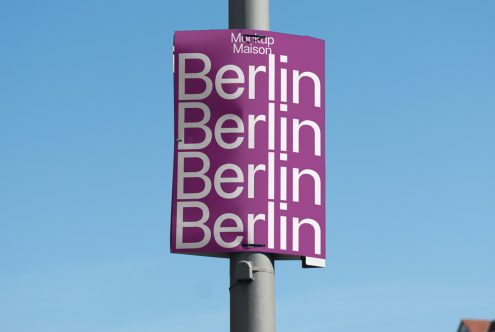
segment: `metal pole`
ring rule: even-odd
[[[233,253],[230,258],[230,332],[275,332],[275,303],[274,260],[273,255],[253,252]],[[229,29],[244,29],[269,30],[269,0],[229,0]]]
[[[230,259],[230,332],[275,332],[275,307],[274,274],[274,261],[272,255],[261,253],[249,252],[233,254]]]
[[[229,29],[246,29],[269,30],[269,0],[229,0]]]

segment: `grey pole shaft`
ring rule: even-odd
[[[246,29],[269,30],[269,0],[229,0],[229,29]]]
[[[230,258],[230,332],[275,332],[275,289],[274,260],[273,255],[255,252],[233,253]],[[269,0],[229,0],[229,29],[244,29],[269,30]]]
[[[230,332],[275,332],[275,318],[274,263],[272,255],[261,253],[249,252],[233,254],[230,259]]]

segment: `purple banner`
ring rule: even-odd
[[[324,41],[314,38],[257,30],[176,31],[174,41],[174,132],[175,136],[171,239],[171,252],[219,256],[226,256],[229,252],[252,251],[271,253],[290,258],[305,257],[306,265],[325,266],[325,155]]]

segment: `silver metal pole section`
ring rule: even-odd
[[[244,29],[269,30],[269,0],[229,0],[229,29]]]
[[[245,252],[233,254],[230,259],[230,332],[275,332],[275,312],[274,269],[274,261],[271,255],[260,253]]]
[[[230,332],[275,332],[275,289],[274,260],[273,255],[255,252],[233,253],[230,258]],[[269,30],[269,0],[229,0],[229,29],[244,29]]]

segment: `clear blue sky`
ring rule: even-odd
[[[177,255],[168,253],[173,135],[171,51],[174,30],[226,28],[227,1],[126,1],[120,0],[52,1],[2,0],[0,6],[0,330],[8,332],[143,332],[228,331],[228,264],[226,260]],[[324,38],[327,46],[327,209],[328,269],[303,270],[297,262],[277,263],[277,321],[280,332],[361,331],[400,332],[427,331],[455,331],[460,317],[495,318],[495,2],[491,0],[343,1],[271,1],[271,30]]]

